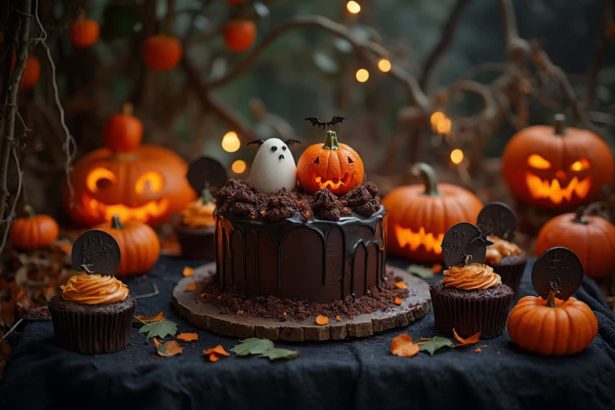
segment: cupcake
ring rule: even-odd
[[[513,210],[504,203],[495,202],[484,206],[477,218],[477,224],[483,232],[489,233],[487,239],[493,244],[487,247],[485,262],[492,267],[501,277],[503,283],[511,287],[515,293],[518,291],[520,282],[524,271],[527,260],[525,252],[517,245],[509,240],[514,237],[517,226],[517,217]]]
[[[208,201],[204,198],[201,198],[189,204],[185,210],[181,213],[181,222],[176,228],[176,233],[181,249],[183,257],[191,259],[212,259],[214,254],[215,220],[214,216],[215,210],[215,205],[213,201]]]
[[[503,332],[514,293],[510,287],[502,283],[501,278],[492,267],[483,263],[486,251],[486,247],[489,243],[476,226],[468,223],[459,223],[448,230],[443,239],[443,251],[447,268],[444,272],[444,278],[432,284],[430,288],[436,328],[441,333],[452,334],[454,330],[464,338],[479,332],[482,340],[498,336]]]

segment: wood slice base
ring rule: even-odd
[[[392,307],[385,311],[359,315],[351,319],[333,320],[326,326],[315,325],[313,316],[301,321],[291,319],[286,321],[232,314],[220,313],[220,308],[214,304],[198,299],[198,292],[186,291],[186,286],[191,283],[198,282],[212,275],[215,270],[215,263],[210,263],[194,270],[193,276],[181,279],[173,290],[173,305],[182,317],[195,326],[223,336],[242,338],[255,337],[294,342],[313,341],[340,340],[351,338],[362,338],[397,327],[404,327],[425,316],[431,307],[429,285],[423,280],[408,273],[401,269],[390,266],[386,267],[387,271],[393,271],[395,277],[401,277],[408,285],[409,295],[400,306]]]

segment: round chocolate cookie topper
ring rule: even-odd
[[[578,289],[581,284],[584,274],[583,266],[575,253],[564,247],[553,247],[542,254],[536,261],[533,267],[532,274],[532,283],[538,295],[546,299],[551,291],[556,291],[556,298],[564,300],[567,299]]]
[[[477,226],[466,222],[461,222],[448,229],[443,238],[442,245],[443,254],[446,265],[450,266],[463,265],[467,263],[483,263],[485,258],[486,250],[486,246],[492,244],[490,241],[486,240],[485,236]]]
[[[213,194],[225,184],[228,178],[224,166],[218,161],[212,158],[203,156],[190,163],[187,174],[187,180],[199,197],[204,189],[208,188]]]
[[[516,214],[514,212],[507,204],[500,202],[494,202],[484,206],[477,217],[477,224],[483,232],[489,235],[494,235],[503,239],[508,239],[512,237],[517,228],[518,223]]]
[[[116,273],[120,263],[121,254],[119,246],[115,239],[109,234],[100,230],[91,230],[80,235],[74,243],[72,249],[72,264],[74,269],[88,273],[95,273],[108,275],[112,276]]]

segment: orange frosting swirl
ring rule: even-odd
[[[212,202],[204,202],[202,198],[195,201],[191,202],[181,214],[181,218],[182,224],[194,228],[214,226],[215,222],[214,218],[215,204]]]
[[[97,304],[112,304],[125,300],[129,293],[128,287],[122,282],[114,277],[105,275],[95,274],[84,274],[80,273],[69,278],[66,284],[61,286],[62,294],[62,299],[79,303],[92,305]]]
[[[487,239],[494,243],[487,247],[485,259],[488,264],[498,264],[503,257],[513,255],[521,255],[521,248],[515,244],[511,242],[507,241],[496,236],[488,236]]]
[[[473,263],[463,266],[453,266],[444,271],[444,284],[446,288],[451,287],[464,290],[488,289],[488,288],[499,285],[501,282],[501,278],[497,273],[493,272],[493,268],[484,264]]]

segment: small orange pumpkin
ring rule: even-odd
[[[156,263],[160,255],[160,243],[156,233],[149,225],[136,221],[128,221],[124,224],[122,224],[118,215],[114,215],[111,222],[100,225],[96,228],[108,233],[114,237],[120,247],[121,257],[120,265],[117,272],[117,277],[134,276],[149,271]]]
[[[305,191],[313,193],[319,190],[326,189],[337,195],[343,195],[352,189],[361,185],[364,179],[364,167],[362,159],[356,151],[346,144],[339,143],[335,131],[327,130],[325,144],[314,144],[308,147],[302,154],[297,163],[297,177],[300,185]]]
[[[112,116],[107,122],[104,132],[104,137],[105,145],[111,149],[118,152],[130,152],[135,150],[140,144],[143,134],[143,124],[137,117],[133,115],[133,106],[129,103],[125,103],[123,107],[123,112]]]
[[[245,19],[230,20],[224,27],[223,33],[225,44],[228,49],[235,52],[242,52],[252,47],[256,38],[256,26],[253,21]]]
[[[164,71],[173,69],[178,63],[182,56],[182,46],[179,40],[175,36],[160,35],[148,37],[145,43],[144,50],[144,59],[149,68],[156,71]]]
[[[553,246],[564,246],[573,251],[579,258],[587,275],[596,279],[604,279],[615,272],[615,227],[607,220],[599,216],[587,215],[590,210],[591,206],[584,210],[580,210],[576,213],[566,213],[551,219],[542,227],[538,235],[536,250],[537,256]]]
[[[416,163],[412,169],[413,174],[422,176],[423,184],[418,184],[400,187],[390,192],[383,200],[383,204],[387,210],[387,248],[389,253],[423,263],[443,262],[441,243],[445,233],[454,224],[465,221],[475,223],[478,215],[483,206],[480,200],[471,192],[461,187],[445,183],[437,183],[434,170],[428,165],[424,163]]]
[[[26,61],[26,63],[22,77],[21,82],[21,87],[24,89],[32,88],[38,81],[40,77],[40,73],[41,69],[40,63],[37,57],[29,56]]]
[[[49,246],[57,240],[59,235],[59,228],[57,222],[50,216],[41,214],[36,215],[32,207],[27,205],[23,208],[27,216],[15,219],[10,228],[9,234],[9,238],[12,244],[16,249],[25,250],[32,250],[44,248]]]
[[[84,48],[93,45],[99,39],[100,28],[98,23],[94,20],[85,18],[85,16],[82,12],[78,19],[70,26],[70,38],[73,45],[79,48]]]

